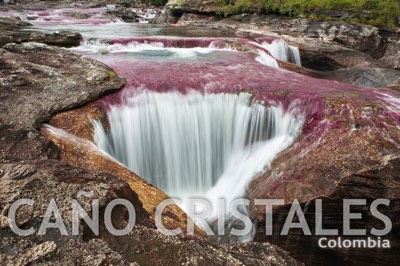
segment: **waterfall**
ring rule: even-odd
[[[296,135],[302,124],[301,120],[286,112],[280,107],[274,106],[266,107],[262,104],[253,101],[251,95],[246,93],[234,94],[204,94],[194,91],[183,94],[176,92],[163,93],[143,91],[124,99],[121,105],[110,106],[108,114],[110,128],[108,134],[100,122],[95,122],[95,141],[98,146],[148,181],[171,195],[182,199],[195,196],[204,196],[215,206],[217,198],[224,197],[228,204],[238,197],[244,196],[246,185],[254,175],[262,171],[278,153],[288,146]],[[213,211],[210,222],[217,214]],[[180,205],[186,209],[185,201]]]
[[[258,56],[254,59],[258,62],[264,65],[276,68],[279,68],[279,65],[276,59],[265,52],[260,50],[258,53]]]
[[[262,42],[261,45],[263,47],[269,51],[273,57],[282,61],[284,61],[294,63],[298,65],[301,65],[301,61],[300,54],[298,47],[292,46],[287,44],[284,40],[278,39],[277,39],[270,42]]]
[[[182,38],[180,39],[172,37],[167,38],[153,37],[133,37],[131,38],[125,38],[109,40],[90,38],[84,38],[80,46],[71,48],[70,49],[77,52],[92,54],[123,54],[141,56],[144,58],[150,58],[154,57],[179,59],[178,58],[200,59],[215,52],[241,52],[234,46],[224,46],[220,47],[219,42],[230,39],[214,38]],[[278,54],[276,57],[277,52],[281,47],[277,51],[276,47],[270,51],[263,46],[270,44],[266,42],[262,42],[263,44],[238,38],[232,39],[237,41],[248,48],[253,48],[256,55],[255,60],[262,64],[270,67],[279,68],[276,58],[287,61],[291,58],[300,64],[300,56],[297,47],[288,46],[285,42],[285,47],[291,51],[298,51],[291,53],[294,55],[284,58]],[[273,56],[275,53],[275,58],[268,53],[268,50]]]

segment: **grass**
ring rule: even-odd
[[[382,27],[398,27],[398,23],[399,1],[395,0],[236,0],[234,4],[227,4],[227,0],[217,0],[216,3],[220,8],[220,13],[226,15],[230,15],[254,11],[265,13],[276,13],[291,16],[303,16],[313,18],[318,18],[318,10],[327,10],[348,11],[356,13],[363,11],[368,11],[367,16],[359,18],[352,18],[351,21],[356,21]]]

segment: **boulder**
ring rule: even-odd
[[[97,263],[121,264],[125,261],[120,255],[109,248],[104,241],[95,239],[86,239],[82,222],[80,233],[75,237],[64,237],[56,230],[50,229],[43,235],[20,236],[12,232],[6,219],[10,207],[16,200],[24,198],[35,200],[33,207],[23,206],[17,213],[15,221],[18,226],[38,229],[51,199],[55,199],[64,219],[66,228],[71,229],[71,200],[76,199],[83,205],[85,210],[90,213],[91,209],[90,199],[79,196],[79,192],[91,192],[93,197],[98,198],[102,208],[114,198],[123,198],[132,202],[136,208],[140,223],[152,226],[141,205],[136,205],[137,195],[123,182],[113,176],[102,173],[90,172],[71,166],[59,161],[59,149],[34,128],[55,112],[80,104],[97,96],[89,93],[84,96],[73,97],[78,92],[69,85],[67,74],[75,75],[67,71],[63,73],[63,66],[55,56],[57,54],[66,56],[62,63],[75,67],[79,65],[91,67],[93,72],[83,71],[74,74],[87,82],[88,87],[81,87],[78,91],[93,90],[95,85],[101,90],[96,93],[117,89],[123,85],[123,80],[117,77],[112,80],[101,78],[109,74],[110,69],[104,65],[78,55],[74,55],[66,50],[33,43],[19,45],[8,45],[9,51],[1,50],[1,86],[0,95],[2,110],[0,122],[0,180],[2,191],[0,198],[0,222],[1,248],[0,256],[5,265],[32,265],[43,264],[47,261],[93,265]],[[37,109],[31,113],[31,122],[23,117],[27,114],[24,108]],[[57,86],[51,78],[51,74],[61,83]],[[57,96],[54,90],[59,90],[63,97]]]
[[[80,33],[75,33],[66,31],[50,33],[46,33],[23,31],[17,31],[1,30],[0,47],[8,43],[16,43],[18,44],[26,42],[34,42],[63,47],[70,47],[79,46],[82,40],[82,37]]]
[[[139,17],[131,8],[127,8],[120,6],[118,7],[114,8],[116,9],[107,10],[106,13],[111,16],[120,18],[121,19],[125,22],[139,22]]]
[[[31,25],[29,22],[23,21],[19,18],[9,17],[4,17],[0,18],[0,30],[9,30],[16,29],[28,26],[32,26]]]
[[[363,52],[370,55],[375,58],[381,58],[385,50],[385,43],[383,39],[379,34],[379,28],[358,23],[347,23],[328,21],[317,21],[312,23],[311,26],[307,32],[307,34],[317,34],[319,38],[325,41],[330,41],[351,49]]]
[[[328,43],[312,38],[297,38],[289,36],[284,36],[283,38],[292,45],[299,47],[302,62],[302,66],[315,70],[326,71],[347,68],[381,67],[385,67],[378,60],[362,52],[344,47],[337,44]]]
[[[173,24],[177,23],[179,19],[179,15],[177,16],[169,9],[162,13],[157,13],[156,17],[151,21],[151,23],[156,24]]]
[[[395,89],[400,87],[400,71],[394,69],[382,68],[345,68],[337,70],[321,73],[320,77],[322,78],[340,81],[340,82],[350,84],[354,86],[365,88],[390,88]]]
[[[7,265],[35,265],[47,263],[55,263],[89,265],[98,265],[102,263],[128,265],[127,260],[117,252],[112,250],[104,240],[95,238],[94,234],[90,235],[90,230],[84,222],[79,222],[80,230],[78,235],[73,236],[71,230],[72,216],[72,200],[76,199],[87,213],[92,213],[92,199],[99,199],[100,213],[104,213],[105,206],[113,199],[122,198],[132,202],[136,211],[138,225],[143,224],[152,226],[141,206],[137,204],[137,196],[132,192],[127,184],[112,176],[103,173],[89,172],[66,164],[57,160],[32,160],[23,162],[7,163],[0,163],[2,192],[0,197],[2,220],[0,231],[1,238],[0,245],[1,249],[0,256]],[[62,236],[57,229],[48,229],[43,236],[36,234],[43,221],[45,212],[52,198],[54,199],[61,213],[65,227],[69,233],[69,236]],[[28,236],[20,236],[11,231],[5,219],[11,205],[18,199],[31,199],[35,202],[32,207],[25,205],[18,209],[15,221],[17,225],[23,228],[33,228],[36,233]],[[113,219],[115,227],[124,227],[124,209],[120,208],[119,212],[115,210]],[[104,223],[99,227],[104,229]]]
[[[96,99],[106,92],[111,92],[120,88],[124,83],[123,79],[117,77],[115,73],[105,65],[81,55],[73,53],[66,49],[53,47],[37,43],[25,43],[21,44],[6,44],[1,51],[0,66],[0,92],[2,96],[2,103],[0,109],[0,118],[1,124],[11,125],[17,128],[30,128],[39,127],[41,123],[49,119],[52,114],[83,104]]]
[[[391,41],[387,44],[386,49],[384,55],[378,61],[387,67],[395,68],[396,69],[400,69],[400,40],[396,40],[398,41]]]

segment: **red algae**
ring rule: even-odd
[[[340,117],[350,115],[349,109],[359,109],[371,104],[385,106],[386,96],[381,93],[389,93],[390,97],[400,97],[399,93],[380,89],[371,90],[358,88],[333,81],[318,79],[281,69],[265,66],[255,61],[255,54],[233,51],[217,51],[202,58],[187,58],[183,59],[169,58],[136,58],[132,56],[123,56],[114,55],[94,57],[110,66],[121,76],[126,78],[127,84],[122,91],[103,98],[97,102],[105,108],[114,104],[123,104],[123,100],[127,95],[134,94],[144,89],[158,92],[177,91],[184,93],[194,90],[204,93],[236,93],[247,92],[253,94],[255,100],[268,105],[281,105],[287,110],[294,108],[299,108],[298,114],[305,117],[305,123],[303,129],[303,134],[311,134],[309,138],[318,139],[325,131],[324,127],[328,126],[332,129],[337,129],[343,127],[351,129],[351,121],[347,117],[345,122]],[[167,46],[188,48],[196,46],[206,46],[213,42],[222,41],[222,39],[212,38],[169,38],[148,37],[144,38],[131,38],[124,40],[112,41],[121,43],[134,41],[141,42],[155,42],[160,41]],[[346,113],[338,113],[337,101],[351,103],[338,109],[347,109]],[[330,123],[320,124],[324,118],[334,122]],[[235,39],[247,43],[252,41],[243,39]],[[394,113],[385,113],[384,115],[393,117]],[[259,41],[267,41],[263,37]],[[315,127],[321,127],[316,131]]]
[[[400,113],[398,112],[388,111],[387,111],[383,112],[383,114],[384,116],[392,118],[398,121],[399,123],[400,121]]]
[[[159,37],[155,36],[153,37],[130,37],[114,38],[110,43],[117,44],[123,44],[125,45],[131,43],[162,43],[165,47],[182,48],[190,48],[203,47],[205,48],[210,46],[213,42],[217,42],[222,40],[222,38],[185,38],[169,37],[161,36]]]
[[[267,42],[278,39],[280,38],[275,37],[267,37],[251,39],[241,38],[204,38],[198,37],[194,38],[190,38],[158,36],[154,36],[150,37],[129,37],[113,38],[111,41],[112,44],[119,44],[126,45],[132,43],[144,44],[155,43],[161,43],[164,47],[173,48],[202,48],[215,47],[222,48],[232,46],[242,46],[246,49],[254,53],[257,53],[257,51],[262,51],[270,55],[272,54],[266,48],[261,46],[261,43],[268,41]]]
[[[143,43],[162,43],[163,47],[182,48],[208,48],[212,45],[219,48],[239,48],[234,51],[218,50],[196,56],[185,57],[156,55],[142,56],[133,53],[100,55],[91,55],[112,67],[119,76],[125,77],[127,82],[125,88],[118,92],[104,97],[96,102],[106,110],[112,105],[124,105],[128,97],[146,90],[157,92],[177,91],[184,94],[194,90],[203,93],[249,93],[253,95],[253,100],[266,105],[279,105],[295,116],[301,117],[304,122],[302,129],[292,144],[278,154],[269,165],[248,184],[246,195],[251,200],[263,198],[281,198],[288,202],[298,199],[302,203],[321,197],[335,197],[335,191],[340,190],[344,183],[366,169],[381,169],[386,166],[388,155],[397,155],[400,142],[400,92],[383,89],[364,89],[328,80],[319,79],[261,64],[255,60],[258,55],[256,49],[266,52],[258,47],[257,43],[272,41],[277,38],[261,38],[256,40],[236,38],[169,38],[147,37],[145,38],[128,38],[113,40],[113,43],[127,44],[132,42]],[[265,217],[265,213],[250,205],[249,212],[251,218]],[[194,51],[179,51],[186,53]]]
[[[219,50],[193,57],[159,56],[139,57],[130,54],[92,55],[94,57],[112,67],[118,75],[126,78],[126,87],[118,92],[104,97],[96,102],[106,111],[112,105],[124,104],[127,97],[145,90],[160,92],[177,91],[184,94],[194,90],[203,93],[252,93],[254,101],[260,102],[266,105],[278,105],[295,115],[304,119],[303,128],[291,150],[291,154],[295,154],[299,157],[304,156],[304,151],[312,152],[331,148],[331,143],[340,143],[345,146],[349,144],[342,139],[351,139],[352,134],[364,134],[369,137],[375,131],[394,145],[399,142],[397,135],[391,131],[394,125],[398,125],[400,118],[400,93],[383,89],[363,89],[333,81],[314,78],[293,72],[260,64],[254,59],[259,55],[253,51],[260,48],[256,43],[271,41],[277,38],[260,38],[256,40],[237,38],[183,38],[147,37],[143,38],[129,38],[113,40],[114,43],[126,44],[131,42],[144,43],[160,42],[165,47],[184,48],[209,47],[211,44],[222,49],[239,43],[238,51]],[[307,182],[306,174],[296,175],[294,173],[278,179],[284,182]],[[274,194],[281,189],[281,182],[272,185],[270,192]],[[249,49],[240,47],[241,44]]]

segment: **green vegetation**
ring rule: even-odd
[[[108,75],[109,79],[113,79],[117,77],[117,75],[113,70],[109,70]]]
[[[291,16],[303,16],[313,18],[325,18],[321,11],[348,11],[354,13],[361,13],[363,10],[362,16],[349,19],[347,20],[360,22],[378,26],[394,27],[398,26],[399,13],[399,8],[400,2],[397,0],[237,0],[232,4],[228,4],[229,0],[217,0],[216,3],[220,8],[220,13],[224,15],[232,15],[252,11],[256,11],[266,13],[274,13]]]
[[[169,1],[167,0],[150,0],[150,4],[154,6],[162,6],[167,5],[165,4]]]

